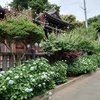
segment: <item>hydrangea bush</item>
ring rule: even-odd
[[[34,97],[43,93],[55,87],[55,81],[53,79],[54,74],[55,74],[53,70],[53,66],[52,68],[48,63],[46,59],[42,58],[39,58],[35,60],[29,60],[25,62],[25,63],[20,66],[18,66],[15,68],[11,68],[10,70],[6,71],[1,71],[0,74],[0,100],[27,100],[32,97]]]
[[[90,56],[83,56],[79,58],[77,58],[71,63],[70,64],[68,68],[68,73],[67,71],[68,76],[72,76],[84,74],[90,72],[94,71],[98,68],[98,64],[97,59],[95,59],[94,55]]]
[[[58,61],[54,63],[53,66],[55,72],[54,77],[55,82],[56,84],[60,84],[66,82],[67,80],[67,73],[66,75],[68,66],[64,61]]]

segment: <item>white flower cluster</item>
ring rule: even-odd
[[[50,70],[50,74],[53,75],[55,73],[51,71]]]
[[[31,72],[33,69],[34,71],[34,67],[30,67]]]
[[[10,80],[10,77],[7,77],[6,80]]]
[[[25,92],[32,92],[34,90],[31,88],[25,88]]]
[[[4,74],[5,72],[6,71],[1,71],[0,74]]]
[[[37,86],[41,87],[43,85],[40,84]]]
[[[42,84],[45,85],[45,83]]]
[[[9,80],[8,83],[10,84],[14,84],[14,81],[13,80]]]
[[[43,65],[42,61],[41,64],[42,65]]]
[[[17,75],[16,74],[15,79],[18,79],[20,77]]]
[[[34,62],[33,64],[35,65],[37,63]]]
[[[49,95],[52,95],[52,92],[49,92]]]
[[[31,82],[36,82],[36,80],[34,79],[30,79],[33,81]]]
[[[34,76],[31,75],[28,77],[32,78]]]
[[[12,73],[12,70],[7,71],[10,73]]]
[[[47,75],[45,74],[40,77],[43,79],[47,79]]]

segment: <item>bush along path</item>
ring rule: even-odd
[[[29,60],[25,62],[25,63],[20,66],[15,67],[17,68],[12,68],[7,71],[1,71],[0,74],[0,99],[3,100],[29,100],[30,98],[34,98],[34,97],[42,94],[49,90],[54,88],[56,85],[57,84],[62,83],[67,81],[66,78],[66,63],[62,62],[54,64],[52,67],[48,64],[48,61],[44,58],[39,58],[35,60]],[[59,73],[61,71],[64,73]],[[56,68],[59,67],[59,69]]]
[[[94,55],[90,56],[85,56],[78,58],[77,58],[70,63],[69,65],[63,61],[58,61],[51,65],[49,64],[47,59],[43,58],[38,58],[35,60],[29,60],[25,62],[20,66],[18,66],[14,68],[12,68],[6,71],[1,71],[0,74],[0,100],[30,100],[30,98],[33,98],[39,95],[46,93],[48,93],[47,98],[48,100],[49,98],[49,94],[53,94],[46,91],[53,89],[54,89],[56,85],[61,84],[65,82],[67,82],[67,76],[75,76],[79,75],[93,71],[94,71],[98,68],[98,64],[100,64],[100,63],[96,56]]]

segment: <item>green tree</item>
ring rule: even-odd
[[[57,4],[52,4],[49,2],[47,1],[49,0],[24,0],[24,3],[23,0],[13,0],[9,5],[13,8],[17,9],[15,10],[20,10],[27,9],[31,8],[33,12],[34,17],[37,17],[35,16],[41,12],[47,11],[48,10],[52,8],[53,7],[55,7],[55,10],[56,8],[59,13],[60,9],[59,11],[60,7],[60,6],[55,5]]]
[[[23,0],[25,1],[21,0],[13,0],[9,5],[14,8],[18,10],[28,9],[28,0]]]
[[[13,54],[12,47],[10,47],[10,45],[12,42],[15,43],[19,42],[23,42],[26,47],[27,48],[27,44],[30,44],[31,47],[35,42],[40,42],[44,37],[44,32],[42,27],[37,26],[37,25],[32,23],[30,20],[25,17],[19,16],[20,17],[15,18],[17,17],[8,18],[5,22],[4,20],[1,24],[0,22],[0,42],[1,42],[6,45],[6,46],[11,52],[13,56],[14,61],[15,59],[15,58]],[[26,53],[26,48],[23,55]],[[6,39],[6,43],[5,41]],[[23,57],[22,55],[22,57],[20,59]]]
[[[100,15],[93,17],[88,19],[88,22],[89,26],[94,26],[92,27],[96,28],[97,31],[100,32]]]
[[[78,27],[80,27],[84,24],[83,23],[77,20],[76,21],[76,16],[75,16],[71,14],[69,15],[61,15],[61,18],[64,20],[69,22],[70,23],[69,30],[72,30]]]

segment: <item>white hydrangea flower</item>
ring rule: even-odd
[[[43,85],[40,84],[37,86],[41,87]]]
[[[5,73],[5,71],[1,71],[0,73],[3,74]]]
[[[43,63],[40,64],[43,65]]]
[[[34,90],[31,88],[28,90],[31,92]]]
[[[6,80],[10,80],[10,77],[7,77]]]
[[[47,75],[45,74],[42,76],[40,77],[43,79],[47,79]]]
[[[7,71],[10,73],[12,73],[12,70]]]
[[[34,70],[34,67],[31,67],[30,70]]]
[[[34,62],[33,64],[35,65],[37,63]]]
[[[35,83],[35,79],[31,79],[33,83],[34,81]]]
[[[51,71],[50,73],[51,75],[55,73]]]
[[[52,95],[52,92],[49,92],[49,95]]]
[[[48,73],[47,72],[43,72],[44,75]]]
[[[27,88],[26,87],[25,92],[29,92],[29,88]]]
[[[23,67],[23,72],[25,70]]]
[[[30,78],[34,76],[30,75],[29,78],[30,76]]]
[[[42,84],[45,85],[45,83]]]
[[[34,90],[32,88],[28,89],[30,88],[26,88],[25,91],[26,92],[32,92]]]
[[[21,72],[20,75],[23,75]]]
[[[14,81],[13,80],[9,80],[8,84],[9,83],[10,84],[14,84]]]
[[[18,79],[20,77],[17,75],[16,74],[15,79]]]

